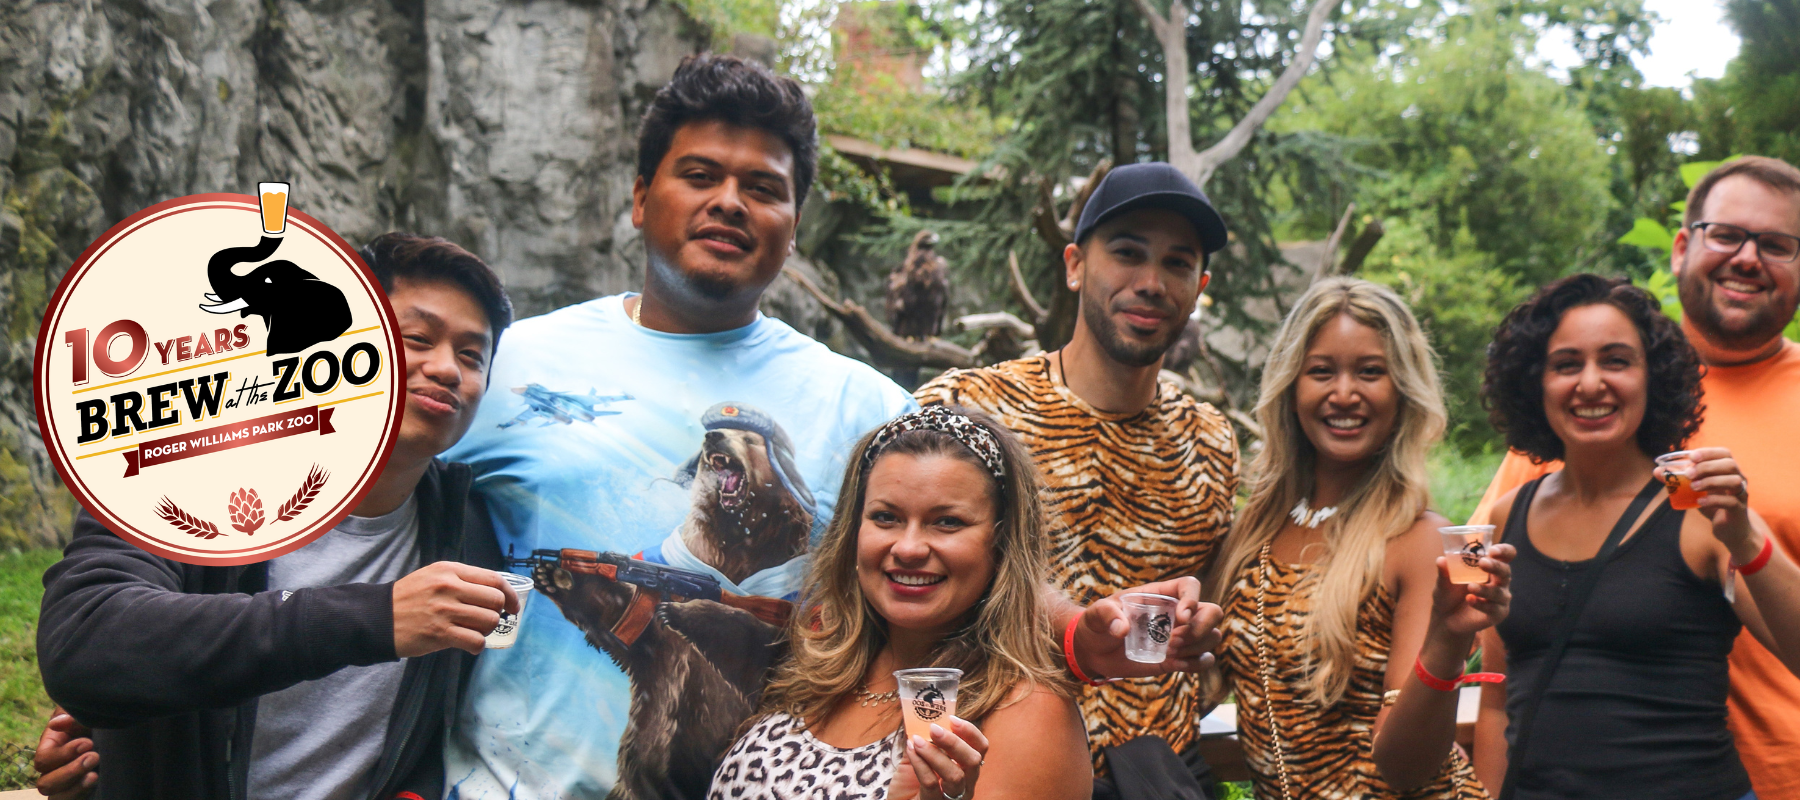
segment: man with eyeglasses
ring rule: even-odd
[[[1674,239],[1671,268],[1678,280],[1683,330],[1709,369],[1703,380],[1706,407],[1702,426],[1687,447],[1727,446],[1747,476],[1765,489],[1752,495],[1752,505],[1768,523],[1777,541],[1789,554],[1800,554],[1800,451],[1800,346],[1782,335],[1800,307],[1800,169],[1778,159],[1750,156],[1724,163],[1703,177],[1689,193],[1682,229]],[[1786,671],[1776,657],[1747,634],[1739,637],[1732,652],[1729,720],[1735,742],[1758,797],[1800,798],[1800,680]],[[1558,462],[1536,464],[1517,452],[1507,455],[1471,522],[1485,522],[1493,500],[1515,487],[1562,467]],[[1478,735],[1477,744],[1504,741],[1499,731]]]

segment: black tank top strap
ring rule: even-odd
[[[1517,492],[1511,508],[1505,528],[1500,534],[1498,541],[1511,544],[1522,554],[1529,550],[1535,551],[1530,542],[1530,538],[1527,532],[1527,521],[1530,505],[1542,481],[1549,476],[1545,475],[1532,480],[1521,486]]]

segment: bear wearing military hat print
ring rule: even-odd
[[[675,477],[677,483],[692,490],[690,512],[679,533],[691,553],[734,581],[740,581],[760,571],[782,565],[807,551],[814,513],[814,499],[793,462],[793,446],[784,430],[764,411],[742,403],[726,402],[713,405],[700,419],[706,431],[700,451],[685,464]]]

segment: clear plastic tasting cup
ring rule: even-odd
[[[1486,584],[1490,578],[1489,573],[1479,567],[1479,562],[1491,546],[1495,527],[1491,525],[1445,526],[1439,529],[1450,580],[1459,584]]]
[[[516,640],[520,623],[528,600],[533,592],[535,584],[529,577],[506,572],[498,572],[502,579],[512,587],[519,600],[519,614],[507,614],[503,612],[496,628],[485,637],[485,648],[490,649],[503,649],[510,648]]]
[[[1128,617],[1130,627],[1126,637],[1125,654],[1129,660],[1141,663],[1157,664],[1165,660],[1174,625],[1174,615],[1178,602],[1177,598],[1149,593],[1127,593],[1122,598]]]
[[[957,694],[962,670],[950,668],[924,668],[894,671],[906,735],[915,736],[931,741],[929,726],[934,723],[946,730],[950,730],[949,720],[955,714]]]

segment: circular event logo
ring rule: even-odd
[[[35,352],[34,395],[42,437],[67,486],[105,526],[149,552],[191,564],[222,566],[260,562],[300,548],[339,523],[371,488],[397,437],[404,398],[394,315],[378,283],[350,246],[320,222],[288,208],[289,185],[265,182],[256,197],[233,194],[192,195],[159,204],[122,221],[93,243],[67,273],[45,313]]]

